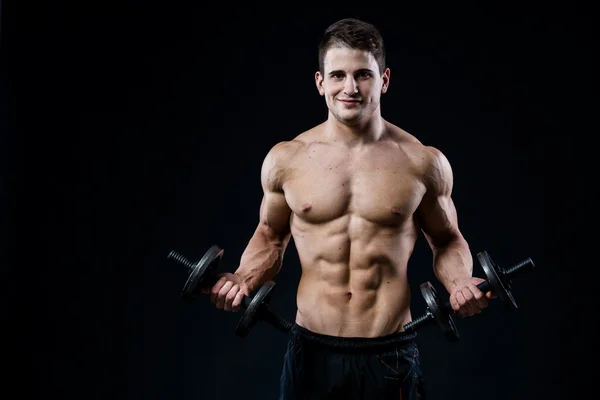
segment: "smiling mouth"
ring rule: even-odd
[[[354,99],[350,100],[344,99],[337,99],[342,103],[348,105],[352,105],[359,104],[360,102],[360,100],[356,100]]]

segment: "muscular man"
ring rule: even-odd
[[[319,69],[315,74],[316,88],[325,99],[329,112],[324,122],[290,140],[275,144],[265,157],[261,173],[264,195],[260,209],[260,221],[242,256],[239,267],[234,274],[224,274],[211,290],[211,299],[220,310],[239,311],[243,294],[249,296],[264,282],[275,278],[280,269],[289,240],[293,237],[302,269],[297,295],[297,312],[281,376],[280,399],[423,399],[425,395],[414,333],[404,332],[402,326],[411,320],[409,284],[407,280],[407,266],[419,233],[423,232],[432,250],[435,276],[448,291],[453,309],[462,317],[476,314],[486,307],[488,298],[475,286],[483,280],[472,276],[472,257],[467,243],[459,230],[455,207],[451,198],[453,178],[450,163],[438,149],[421,143],[415,137],[381,117],[380,97],[390,88],[390,70],[386,66],[383,40],[374,26],[356,19],[345,19],[332,24],[326,31],[319,48]]]

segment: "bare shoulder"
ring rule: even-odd
[[[301,151],[307,146],[309,137],[307,136],[308,132],[301,134],[290,140],[285,141],[281,141],[272,146],[266,155],[262,166],[268,170],[274,169],[286,168],[295,155]]]
[[[452,170],[449,160],[441,150],[431,145],[424,144],[413,135],[406,131],[396,126],[390,124],[390,129],[391,135],[398,145],[401,150],[410,158],[418,173],[422,178],[424,183],[429,187],[439,188],[441,186],[452,187],[452,183],[453,179]]]
[[[435,147],[428,145],[423,145],[423,162],[422,166],[423,176],[423,181],[428,188],[440,194],[448,194],[452,191],[453,183],[453,172],[449,161],[442,151]]]
[[[426,147],[415,136],[403,129],[391,123],[386,122],[387,137],[404,153],[410,158],[413,163],[420,164],[426,154]]]
[[[385,121],[385,125],[388,137],[400,145],[410,145],[418,146],[422,143],[413,135],[407,131],[392,123]]]
[[[295,155],[302,151],[307,146],[310,135],[310,130],[297,136],[291,140],[281,141],[272,146],[266,155],[263,162],[261,172],[261,179],[265,188],[274,191],[282,191],[283,185],[291,171],[291,164]]]

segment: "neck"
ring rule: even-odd
[[[385,131],[385,122],[380,115],[375,115],[367,120],[358,122],[351,125],[344,123],[336,119],[333,115],[329,114],[329,116],[325,123],[325,130],[327,135],[332,141],[344,143],[349,146],[355,146],[377,141],[382,137]]]

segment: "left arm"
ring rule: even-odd
[[[425,168],[424,180],[426,191],[418,210],[418,218],[425,237],[433,253],[434,274],[450,295],[450,302],[454,310],[462,317],[479,313],[487,306],[487,301],[491,294],[485,295],[475,286],[484,280],[472,276],[473,268],[473,260],[468,243],[463,236],[458,226],[457,212],[451,196],[453,187],[453,175],[451,167],[445,156],[438,149],[431,147],[427,147],[429,158]]]

